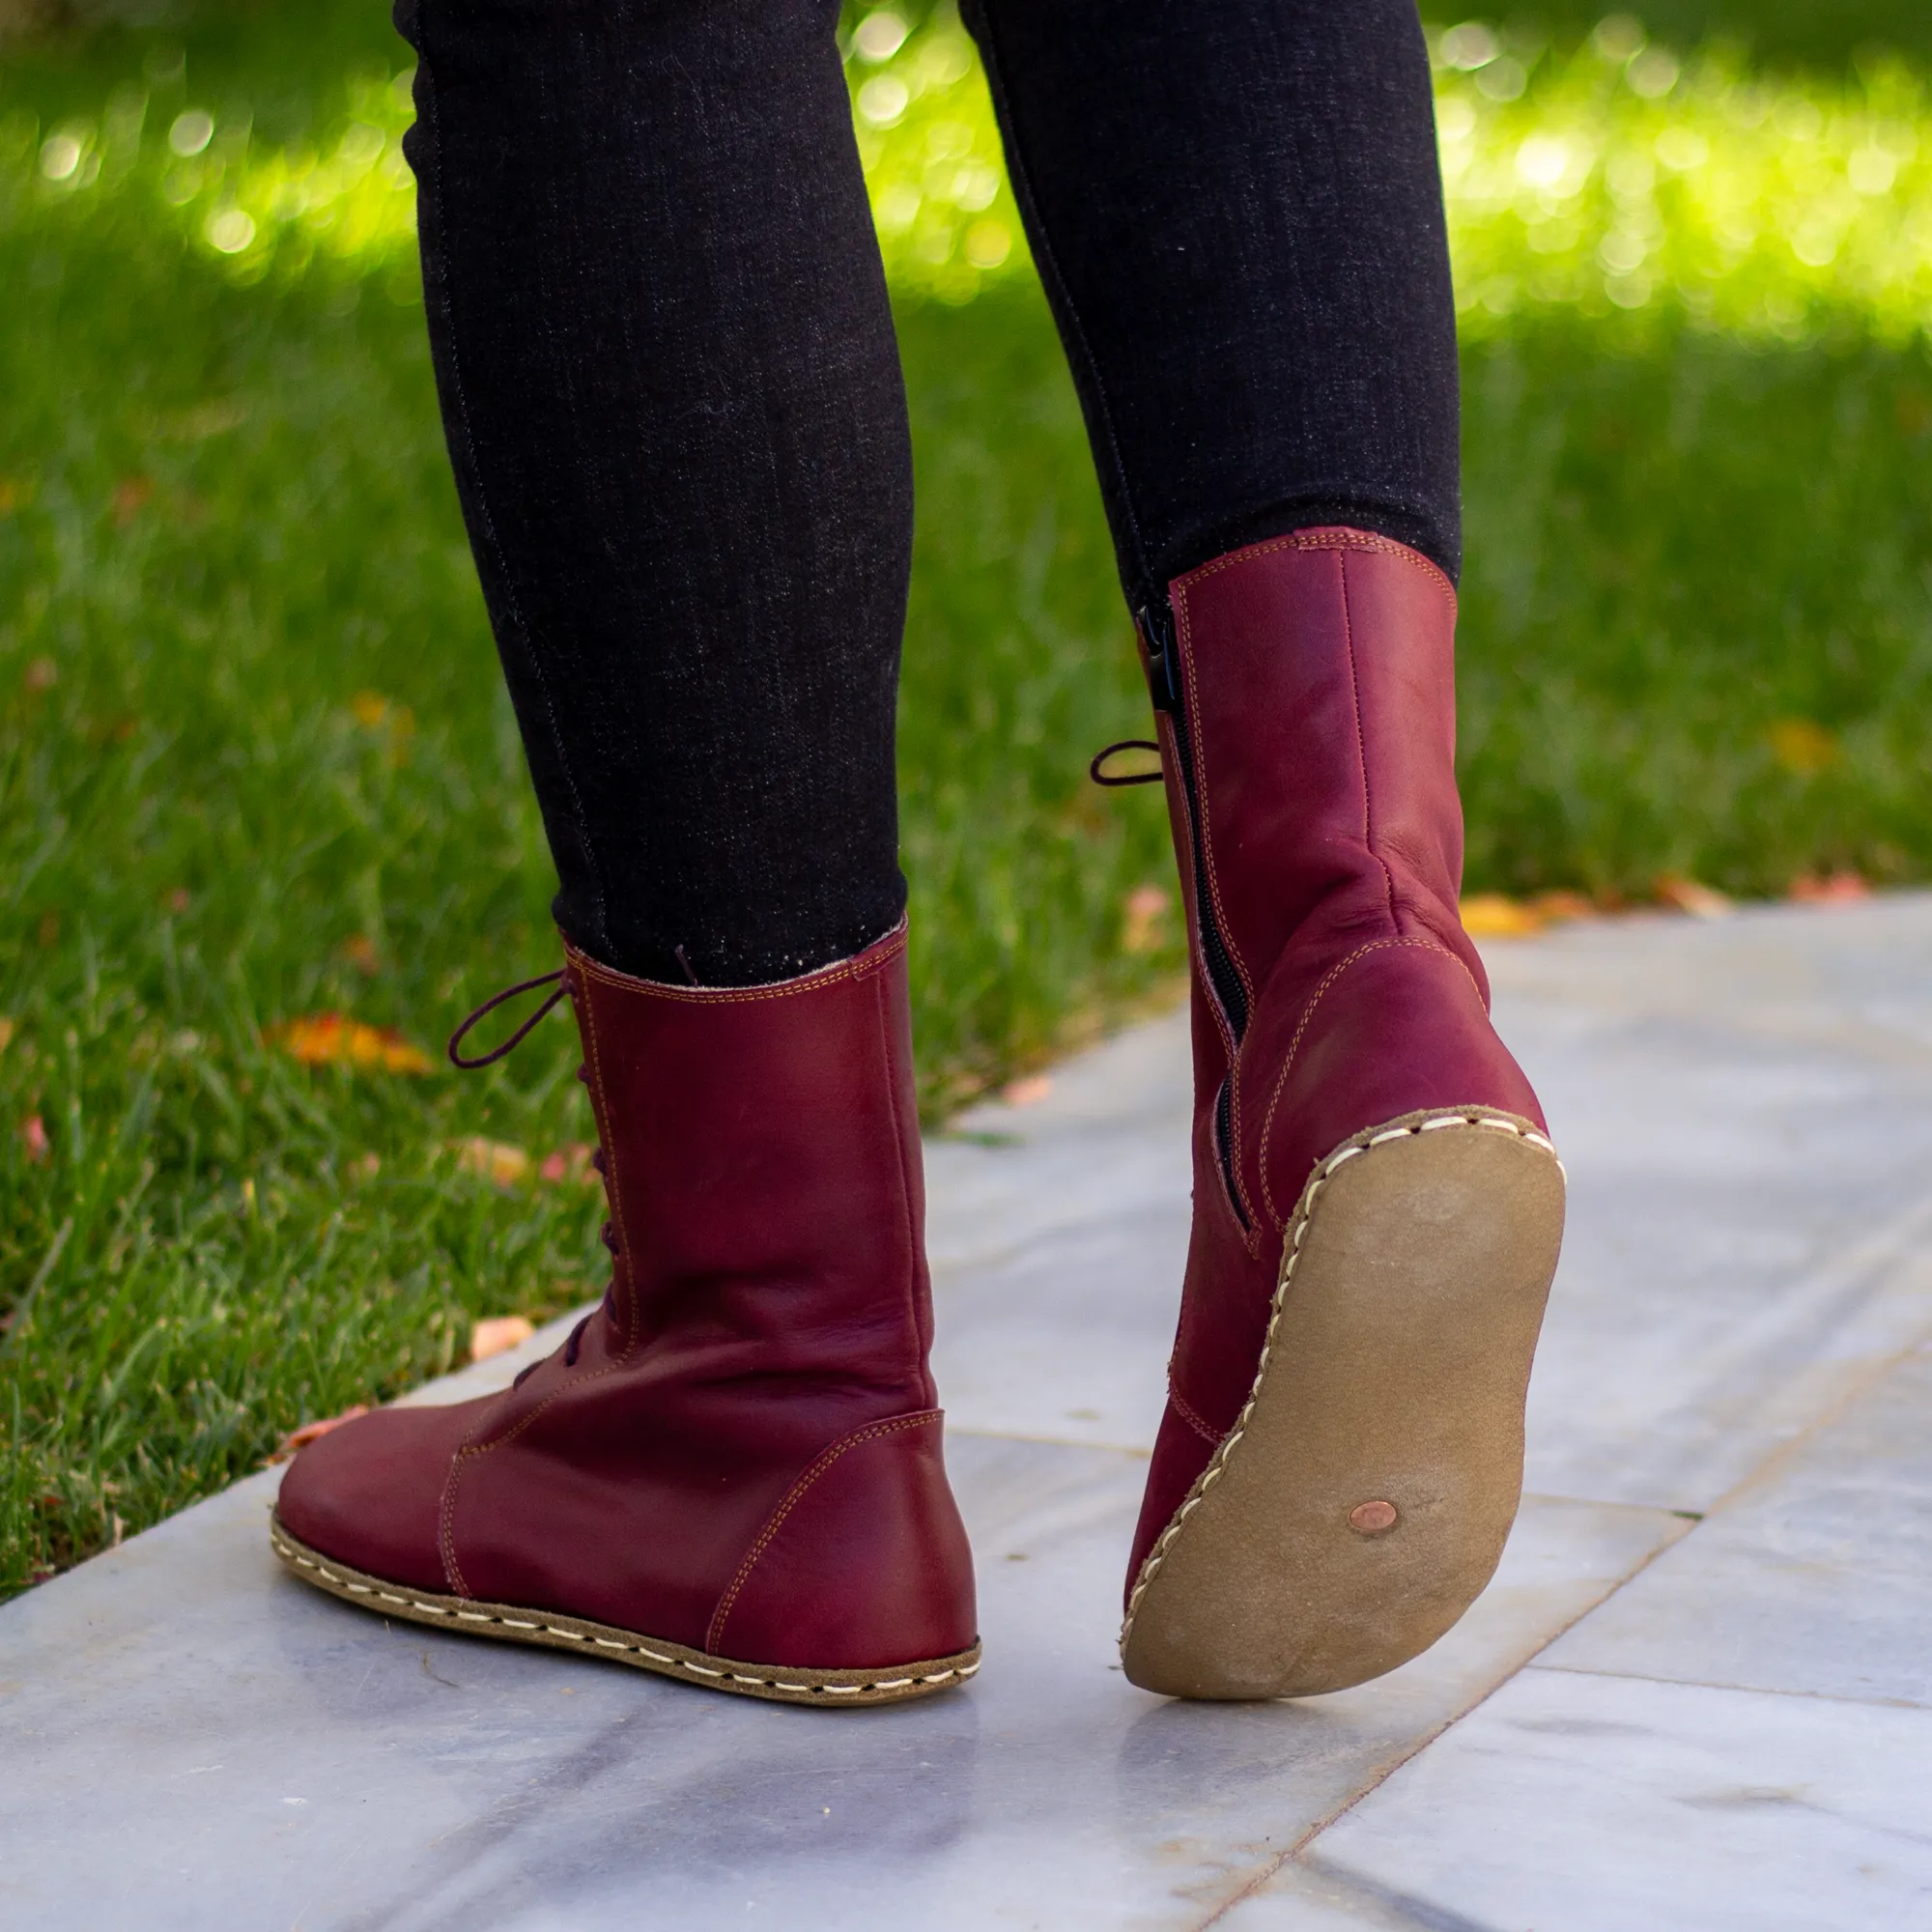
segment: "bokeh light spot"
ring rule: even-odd
[[[76,172],[82,154],[82,143],[72,136],[65,133],[52,136],[42,147],[40,163],[42,175],[50,182],[65,182]]]
[[[910,101],[909,89],[895,75],[880,74],[867,81],[858,92],[857,104],[860,115],[874,127],[890,127],[902,118]]]
[[[200,154],[208,147],[213,132],[213,121],[208,113],[199,109],[189,109],[177,116],[169,129],[168,145],[176,155],[186,157]]]
[[[256,235],[256,223],[245,211],[231,208],[217,213],[210,217],[205,230],[210,244],[223,254],[239,254],[249,246]]]
[[[1438,45],[1438,58],[1444,66],[1463,71],[1478,71],[1497,59],[1503,50],[1497,37],[1489,26],[1479,21],[1468,21],[1449,28],[1442,36]]]
[[[905,21],[894,12],[884,9],[869,13],[860,23],[853,36],[853,48],[864,61],[876,64],[888,60],[897,52],[907,38],[909,30]]]
[[[976,221],[968,231],[964,250],[966,258],[974,267],[982,270],[996,269],[1004,263],[1011,251],[1011,236],[1005,223],[991,218]]]

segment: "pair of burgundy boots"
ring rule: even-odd
[[[1196,1080],[1193,1232],[1169,1388],[1128,1576],[1122,1661],[1134,1684],[1178,1696],[1254,1699],[1338,1690],[1389,1670],[1442,1635],[1492,1575],[1519,1501],[1524,1389],[1563,1226],[1563,1179],[1528,1084],[1489,1025],[1484,970],[1457,917],[1462,838],[1453,768],[1453,588],[1434,564],[1380,536],[1325,528],[1249,547],[1181,578],[1146,644],[1191,938]],[[784,1701],[858,1705],[926,1695],[971,1677],[980,1660],[970,1551],[941,1461],[902,928],[851,959],[776,986],[703,990],[640,981],[566,950],[610,1205],[613,1277],[603,1307],[509,1392],[455,1406],[384,1409],[304,1449],[282,1485],[274,1547],[304,1579],[391,1615],[618,1659],[703,1685]]]

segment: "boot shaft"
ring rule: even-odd
[[[923,1237],[923,1199],[902,927],[855,957],[795,980],[750,988],[677,987],[630,978],[569,949],[569,982],[584,1045],[584,1073],[599,1129],[614,1262],[605,1347],[611,1352],[702,1349],[712,1376],[728,1377],[736,1360],[761,1379],[787,1375],[876,1388],[905,1408],[929,1407],[930,1298]]]
[[[1169,635],[1151,647],[1157,704],[1164,671],[1171,803],[1204,974],[1237,1043],[1253,1003],[1285,952],[1340,936],[1435,938],[1481,974],[1457,915],[1463,858],[1463,818],[1455,781],[1454,587],[1435,564],[1400,544],[1359,530],[1312,529],[1233,553],[1173,582]]]

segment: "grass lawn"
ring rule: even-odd
[[[253,1468],[296,1423],[386,1396],[461,1359],[476,1316],[558,1311],[599,1290],[601,1197],[576,1175],[588,1124],[569,1025],[555,1018],[502,1067],[465,1080],[440,1065],[440,1037],[483,994],[550,964],[550,870],[452,498],[411,280],[387,268],[242,285],[130,195],[66,222],[36,202],[30,160],[40,131],[141,79],[157,101],[184,85],[152,37],[117,36],[0,68],[0,1595]],[[1463,639],[1463,737],[1473,888],[1642,895],[1666,871],[1749,894],[1845,866],[1885,881],[1932,878],[1932,355],[1843,326],[1798,343],[1747,343],[1634,317],[1520,316],[1467,349],[1469,554]],[[1128,895],[1172,881],[1158,795],[1093,791],[1086,757],[1146,719],[1076,411],[1036,287],[1014,275],[961,307],[909,300],[900,321],[917,436],[920,533],[903,696],[901,769],[923,1093],[933,1115],[1171,986],[1182,963],[1177,919],[1127,921]],[[249,101],[258,139],[289,140],[338,112],[344,72],[403,58],[365,10],[334,9],[188,43],[189,71],[214,102]],[[427,1071],[298,1064],[280,1028],[333,1010],[424,1052]]]

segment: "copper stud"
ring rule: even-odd
[[[1398,1511],[1392,1503],[1382,1499],[1373,1499],[1358,1504],[1350,1512],[1348,1520],[1350,1526],[1358,1533],[1367,1536],[1378,1535],[1391,1528],[1398,1520]]]

